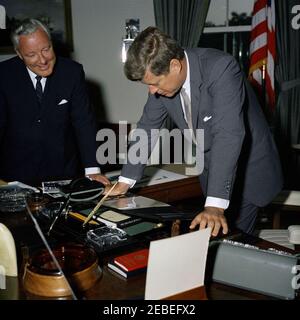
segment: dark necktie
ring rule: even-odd
[[[36,93],[39,101],[41,104],[43,93],[43,91],[41,81],[42,77],[37,75],[36,78],[37,81],[36,86]]]

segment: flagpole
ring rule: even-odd
[[[252,83],[254,87],[256,87],[259,94],[260,103],[268,121],[272,121],[273,117],[274,102],[275,98],[274,77],[274,62],[276,54],[275,20],[275,13],[274,0],[255,0],[253,9],[252,18],[251,39],[249,52],[250,56],[249,79]],[[260,24],[256,24],[259,20]],[[264,43],[261,39],[265,39]]]
[[[269,103],[267,98],[266,79],[266,67],[267,61],[264,59],[262,67],[262,106],[265,116],[269,124],[272,122],[272,113],[269,107]]]
[[[267,111],[266,106],[267,108],[266,95],[266,83],[265,79],[266,75],[266,62],[264,59],[262,67],[262,98],[263,108],[265,112]]]

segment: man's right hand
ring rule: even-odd
[[[130,185],[126,183],[122,182],[118,182],[117,184],[112,191],[112,192],[109,193],[109,196],[113,196],[125,194],[128,190],[130,187]],[[105,188],[104,195],[107,194],[112,187],[112,185],[107,185]]]
[[[199,229],[203,229],[207,227],[210,227],[212,236],[217,236],[219,232],[219,230],[223,229],[223,234],[227,234],[228,232],[228,226],[227,221],[224,214],[224,209],[215,207],[210,207],[208,206],[194,218],[190,225],[190,229],[194,229],[197,225],[199,225]]]

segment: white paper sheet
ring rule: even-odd
[[[146,281],[145,296],[145,300],[155,300],[165,298],[204,285],[204,280],[208,246],[211,231],[210,227],[205,229],[170,238],[153,241],[150,244]]]
[[[155,167],[146,167],[145,171],[144,172],[144,176],[141,181],[138,182],[138,187],[149,186],[163,183],[168,182],[180,180],[187,178],[189,178],[187,176],[170,171],[162,169]]]
[[[157,167],[154,167],[150,166],[145,168],[143,177],[135,185],[135,187],[141,187],[150,186],[167,182],[175,181],[184,179],[188,178],[188,176],[181,174],[176,173],[168,170],[161,169]],[[115,171],[109,172],[105,174],[113,182],[117,181],[119,175],[120,175],[121,171],[119,170],[120,171]]]

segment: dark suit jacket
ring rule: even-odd
[[[68,59],[58,57],[53,73],[47,80],[41,105],[39,105],[33,84],[24,63],[17,56],[0,64],[0,178],[10,181],[15,180],[29,183],[52,179],[71,178],[81,173],[83,167],[91,167],[98,166],[96,159],[96,129],[87,93],[83,69],[81,65]]]
[[[192,117],[194,129],[204,129],[204,172],[199,176],[204,195],[226,199],[230,199],[234,193],[239,199],[243,198],[258,206],[265,206],[282,189],[282,183],[281,166],[276,148],[267,123],[253,91],[243,75],[236,60],[231,56],[219,50],[198,48],[186,50],[189,60],[191,88]],[[150,94],[138,126],[148,132],[153,128],[160,128],[168,113],[180,129],[188,129],[183,116],[179,92],[174,97],[170,98]],[[129,163],[122,168],[122,176],[134,179],[140,179],[144,168],[143,164],[134,165]]]

